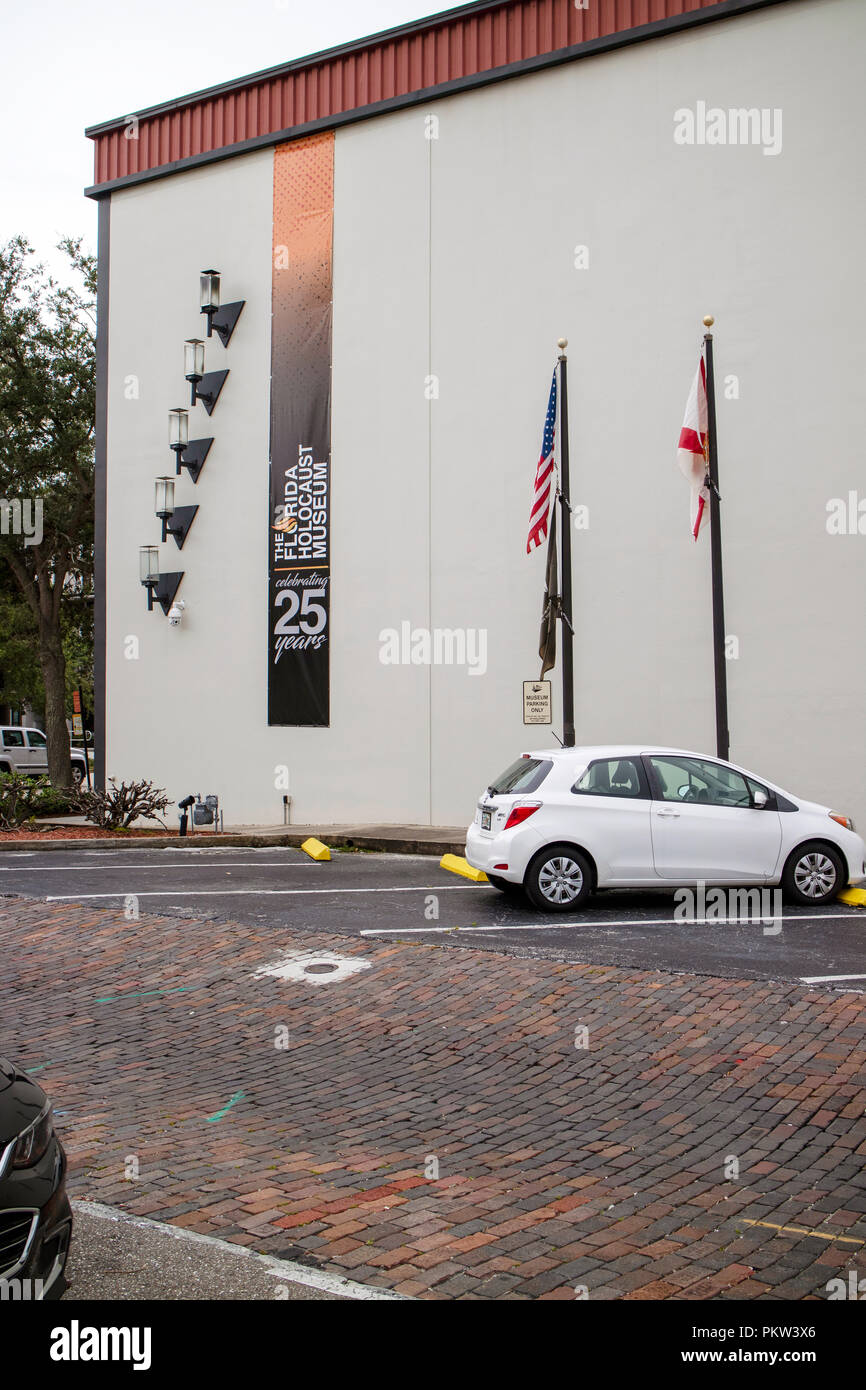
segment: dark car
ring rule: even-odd
[[[67,1162],[65,1152],[54,1131],[51,1104],[38,1084],[4,1058],[0,1057],[0,1299],[58,1299],[67,1287],[64,1273],[71,1235],[72,1215],[65,1184]]]

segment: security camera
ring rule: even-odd
[[[182,599],[171,607],[168,614],[168,619],[169,625],[175,627],[180,625],[182,620],[183,614],[185,607],[185,602]]]

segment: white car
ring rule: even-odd
[[[827,903],[848,885],[866,877],[866,846],[847,815],[796,797],[733,764],[688,751],[637,745],[556,749],[524,754],[487,788],[479,800],[466,840],[466,859],[503,892],[523,887],[536,908],[562,912],[582,905],[594,889],[736,884],[781,885],[789,900],[809,907]]]
[[[32,776],[46,776],[48,771],[46,734],[35,728],[20,726],[0,726],[0,773],[17,772]],[[72,747],[70,755],[73,787],[80,787],[86,776],[85,753],[80,749]]]

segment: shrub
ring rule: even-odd
[[[32,825],[36,817],[57,814],[68,814],[74,809],[73,802],[74,794],[59,792],[52,788],[47,777],[34,777],[14,772],[0,774],[0,830],[12,830],[27,825]]]
[[[76,795],[75,791],[58,790],[48,784],[37,796],[35,803],[35,813],[38,817],[43,818],[74,815],[78,814],[75,803]]]
[[[74,799],[77,811],[98,827],[111,830],[126,829],[137,819],[142,817],[159,821],[163,825],[161,814],[171,802],[171,798],[165,795],[164,789],[155,788],[150,781],[117,784],[114,778],[109,778],[106,789],[79,790]]]

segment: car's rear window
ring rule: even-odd
[[[537,759],[522,757],[513,762],[502,774],[489,784],[488,790],[495,794],[518,793],[526,793],[534,791],[542,784],[552,767],[552,761],[548,759]]]

